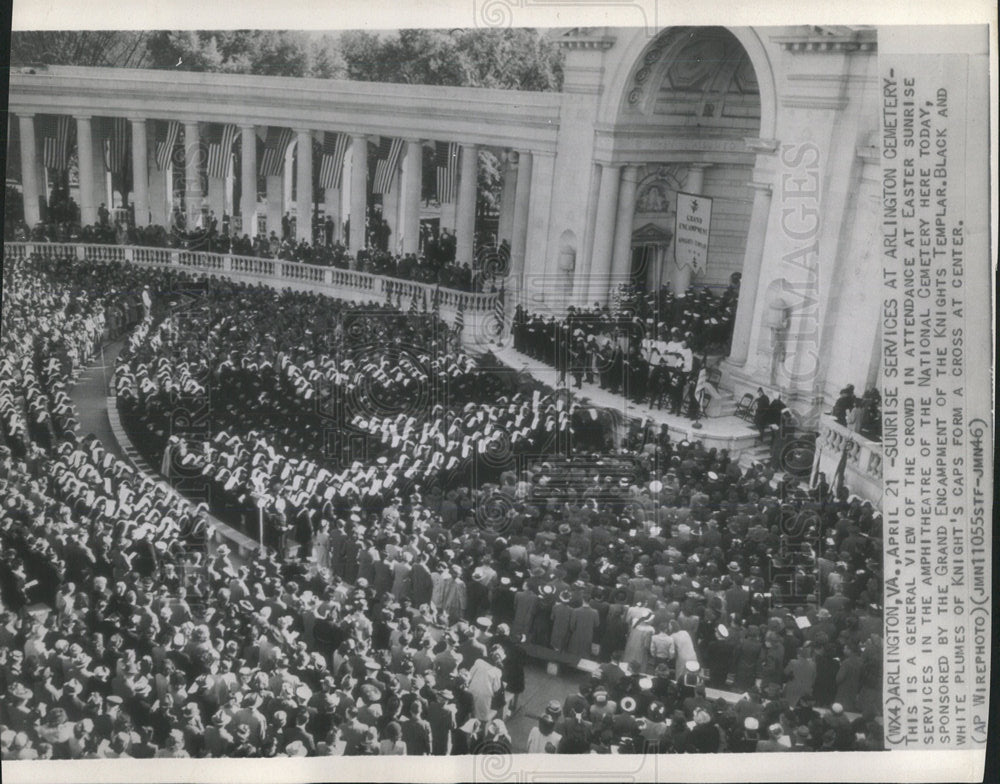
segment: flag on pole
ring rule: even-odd
[[[390,191],[403,149],[403,139],[382,137],[380,141],[374,179],[373,194],[386,194]]]
[[[263,153],[260,157],[259,176],[277,176],[281,174],[288,149],[293,139],[293,129],[268,126],[265,137]]]
[[[465,296],[460,297],[459,306],[455,320],[455,332],[461,333],[464,328],[464,318]]]
[[[348,135],[343,133],[323,132],[322,154],[319,175],[319,185],[324,188],[341,188],[343,166],[349,141]]]
[[[179,121],[173,120],[169,121],[157,121],[155,149],[156,168],[161,171],[166,169],[171,162],[173,151],[179,137],[180,127]]]
[[[416,314],[418,311],[418,303],[417,301],[418,297],[416,291],[410,296],[409,311],[407,311],[411,314]]]
[[[425,287],[422,291],[422,298],[421,309],[422,313],[427,314],[428,309],[427,291]]]
[[[437,199],[439,203],[454,203],[457,197],[458,177],[458,154],[459,146],[457,142],[443,142],[439,141],[435,143]]]
[[[505,318],[505,292],[504,283],[501,281],[501,286],[494,302],[494,316],[496,323],[496,329],[498,337],[503,334]]]
[[[43,155],[43,163],[48,168],[62,171],[68,169],[73,122],[71,117],[67,115],[40,115],[36,121],[42,141]]]
[[[214,178],[225,179],[229,174],[231,167],[233,146],[237,133],[237,127],[234,123],[221,125],[213,124],[210,129],[208,137],[207,176]]]
[[[115,117],[107,121],[106,132],[104,140],[104,161],[107,171],[114,173],[124,172],[127,168],[128,160],[129,137],[128,120],[123,117]]]
[[[435,317],[439,317],[440,307],[440,283],[437,283],[432,296],[432,312]]]

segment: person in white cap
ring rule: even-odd
[[[714,688],[721,689],[725,687],[729,674],[735,649],[735,643],[727,626],[723,624],[718,624],[715,629],[713,638],[705,648],[704,664],[708,672],[708,685]]]
[[[671,620],[667,628],[674,643],[675,657],[675,676],[679,681],[687,671],[689,662],[699,664],[698,657],[692,638],[686,630],[682,629],[677,621]]]
[[[785,752],[790,750],[791,744],[780,723],[776,722],[767,727],[767,737],[757,742],[756,752]]]

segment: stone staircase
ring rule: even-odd
[[[766,465],[771,461],[771,451],[768,442],[762,443],[759,442],[741,452],[739,460],[739,465],[744,469],[749,467],[753,462],[758,461]]]

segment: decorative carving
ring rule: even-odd
[[[875,27],[809,27],[803,26],[801,34],[786,36],[778,36],[772,39],[786,51],[795,52],[873,52],[877,50],[877,35]]]
[[[646,188],[640,195],[637,201],[637,207],[639,212],[648,213],[660,213],[669,211],[669,203],[665,193],[664,185],[658,183],[654,183]]]
[[[653,42],[636,65],[627,99],[628,105],[641,107],[649,113],[658,105],[671,114],[720,118],[726,115],[726,98],[731,95],[739,106],[740,117],[745,116],[759,90],[755,72],[746,52],[732,34],[722,29],[698,30],[687,28],[670,28]],[[711,98],[711,103],[704,105],[705,98]]]

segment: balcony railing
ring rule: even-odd
[[[455,312],[462,306],[468,317],[493,312],[497,294],[464,292],[415,281],[405,280],[356,271],[283,260],[155,247],[79,243],[5,242],[4,253],[13,258],[24,258],[34,253],[47,258],[62,258],[69,257],[98,262],[122,262],[148,266],[183,268],[193,273],[224,276],[282,288],[286,285],[306,286],[339,298],[385,301],[391,292],[393,303],[399,298],[401,305],[407,307],[414,298],[420,306],[425,298],[430,309],[436,289],[441,311]]]
[[[818,471],[824,472],[828,481],[832,481],[842,458],[846,455],[844,462],[844,480],[849,488],[868,498],[881,497],[883,452],[881,443],[868,440],[858,432],[839,424],[831,417],[824,417],[820,424],[820,430],[816,445],[817,452],[816,465]]]

